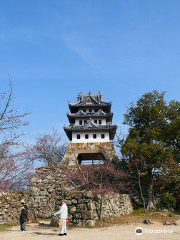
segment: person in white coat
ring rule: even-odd
[[[61,225],[62,225],[61,227],[59,236],[67,235],[67,231],[66,222],[68,214],[68,210],[67,206],[64,199],[63,201],[62,199],[61,204],[62,204],[59,211],[54,214],[57,215],[60,219]]]

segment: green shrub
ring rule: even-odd
[[[173,195],[169,193],[164,193],[160,198],[156,206],[157,208],[162,209],[166,209],[170,210],[171,209],[175,209],[176,207],[176,201]]]

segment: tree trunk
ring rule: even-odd
[[[103,196],[101,194],[100,205],[100,220],[102,220],[102,216],[103,206]]]
[[[152,169],[149,169],[148,172],[148,201],[147,210],[154,210],[155,208],[153,202],[153,182],[152,173]]]
[[[137,167],[138,174],[138,178],[139,188],[141,198],[143,202],[144,210],[145,213],[146,211],[146,207],[145,200],[143,196],[142,189],[141,180],[141,176],[140,169],[139,171]]]

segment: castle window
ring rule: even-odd
[[[88,123],[87,122],[87,120],[84,120],[84,124]]]
[[[90,114],[92,111],[92,109],[89,109]]]
[[[93,122],[97,124],[97,120],[93,120],[95,121]]]
[[[96,139],[97,137],[97,135],[95,134],[93,134],[93,139]]]
[[[79,125],[82,125],[82,120],[79,120]]]
[[[101,125],[102,124],[102,120],[99,120],[99,124]]]
[[[77,134],[77,139],[80,139],[80,134]]]
[[[99,109],[95,109],[95,112],[99,111],[97,110]]]
[[[89,139],[89,135],[87,134],[85,134],[85,139]]]
[[[104,139],[105,138],[105,134],[101,134],[101,138]]]
[[[85,112],[86,112],[86,109],[82,110]]]

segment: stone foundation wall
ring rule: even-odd
[[[33,201],[33,205],[36,213],[38,217],[40,217],[47,218],[52,216],[54,212],[55,206],[55,204],[57,196],[61,196],[63,199],[65,188],[66,182],[65,177],[66,171],[58,167],[53,167],[55,168],[40,168],[36,170],[35,176],[31,179],[31,183],[28,190],[29,192],[29,198],[32,203]],[[66,187],[66,191],[70,188]]]
[[[65,178],[66,170],[59,167],[54,168],[41,168],[37,169],[36,173],[32,180],[27,192],[18,192],[2,194],[0,196],[0,223],[17,222],[19,221],[19,217],[22,207],[21,200],[24,200],[29,209],[29,218],[32,220],[36,220],[36,217],[43,218],[52,218],[55,211],[59,210],[61,200],[65,199],[67,203],[69,211],[69,215],[70,223],[73,224],[93,226],[95,222],[100,216],[100,210],[102,206],[102,218],[124,214],[128,214],[132,212],[132,206],[130,196],[126,194],[110,193],[107,194],[103,197],[101,205],[101,196],[95,196],[89,191],[76,191],[72,189],[72,187],[68,186]]]
[[[126,194],[112,193],[108,193],[103,196],[102,203],[102,218],[104,218],[121,215],[128,214],[132,213],[133,209],[130,195]],[[99,199],[94,199],[93,203],[94,205],[94,214],[96,220],[98,216],[98,214],[97,213],[100,208],[100,197],[99,195]]]
[[[19,222],[19,216],[22,208],[21,199],[22,201],[25,197],[25,194],[21,192],[14,192],[10,193],[0,193],[0,224],[12,222]]]
[[[66,150],[66,153],[63,160],[64,163],[70,165],[76,164],[78,155],[80,153],[101,153],[103,154],[105,159],[108,160],[112,161],[114,158],[118,158],[118,157],[114,148],[114,144],[111,142],[99,142],[97,143],[69,143]]]
[[[29,189],[29,195],[34,207],[36,213],[38,217],[52,217],[54,214],[54,212],[59,210],[61,200],[64,199],[66,200],[69,210],[69,219],[72,224],[84,225],[88,225],[93,226],[96,220],[98,219],[101,206],[101,196],[93,196],[92,192],[78,191],[72,190],[74,189],[67,186],[64,176],[65,174],[65,170],[58,169],[50,170],[45,168],[37,170],[36,176],[32,179],[30,188]],[[133,210],[130,196],[126,194],[108,193],[103,197],[102,206],[102,218],[124,214],[130,214]]]
[[[37,169],[37,171],[34,177],[31,181],[31,184],[26,192],[18,192],[0,193],[0,224],[5,223],[15,222],[19,222],[19,218],[22,207],[22,199],[28,207],[29,211],[29,219],[35,221],[38,216],[43,217],[51,217],[54,211],[55,207],[55,198],[56,194],[62,194],[61,192],[62,186],[64,183],[62,178],[63,174],[61,172],[62,170],[51,169],[47,168]]]
[[[86,225],[89,226],[94,226],[96,221],[101,218],[106,218],[123,214],[130,214],[133,210],[131,202],[130,196],[126,194],[110,193],[105,195],[102,199],[102,208],[101,205],[101,199],[100,195],[98,199],[94,197],[93,193],[89,191],[87,192],[82,191],[82,192],[71,191],[65,193],[65,197],[69,212],[68,218],[69,218],[71,224],[74,224],[82,226]],[[55,209],[58,210],[60,206],[60,202],[61,198],[57,199],[55,206]],[[53,220],[52,222],[57,222]]]

